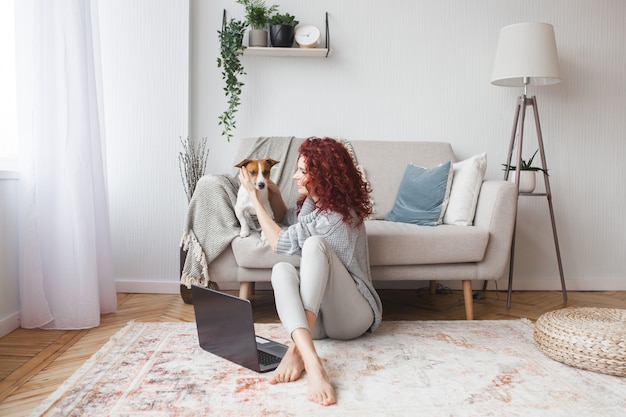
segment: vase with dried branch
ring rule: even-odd
[[[179,154],[179,166],[181,177],[186,195],[189,203],[191,199],[197,183],[204,174],[208,157],[209,150],[206,145],[208,141],[206,137],[202,138],[196,145],[188,136],[186,140],[180,139],[183,150]]]
[[[209,150],[207,147],[207,138],[205,137],[196,143],[188,137],[184,141],[181,136],[180,141],[183,149],[179,153],[179,167],[184,189],[189,203],[190,202],[198,182],[205,172]],[[183,300],[186,304],[192,304],[191,290],[185,284],[180,284],[180,293]],[[181,269],[181,275],[186,253],[181,245],[180,251]]]

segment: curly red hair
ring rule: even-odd
[[[366,217],[372,214],[373,210],[369,194],[371,190],[369,184],[363,179],[361,174],[355,165],[352,157],[344,145],[335,139],[311,137],[307,139],[300,145],[299,152],[307,168],[307,180],[304,184],[310,193],[319,197],[316,205],[317,209],[334,211],[341,214],[345,223],[352,225],[354,213],[356,215],[356,224],[360,225]],[[305,198],[304,197],[297,202],[300,208]]]

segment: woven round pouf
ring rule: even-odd
[[[571,366],[583,369],[616,376],[626,376],[626,310],[622,309],[596,308],[567,308],[542,314],[537,320],[534,327],[534,340],[539,349],[548,356],[553,359]]]

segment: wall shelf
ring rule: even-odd
[[[303,48],[296,46],[290,48],[278,47],[245,47],[243,54],[245,56],[263,56],[286,57],[327,57],[331,54],[330,43],[330,37],[328,21],[328,11],[325,14],[325,43],[324,47],[312,48]],[[226,10],[224,10],[224,22],[226,18]]]
[[[243,55],[246,56],[265,56],[288,57],[327,57],[331,51],[329,48],[306,48],[294,47],[290,48],[278,47],[245,47]]]

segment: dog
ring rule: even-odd
[[[273,211],[269,203],[268,182],[270,175],[271,168],[280,162],[269,158],[263,159],[246,159],[234,166],[238,168],[245,167],[248,172],[262,203],[269,215],[273,218]],[[246,214],[256,214],[248,193],[243,186],[240,186],[238,192],[235,208],[235,214],[241,226],[240,237],[245,238],[250,235],[250,226],[246,218]],[[265,235],[261,231],[261,243],[266,241]]]

